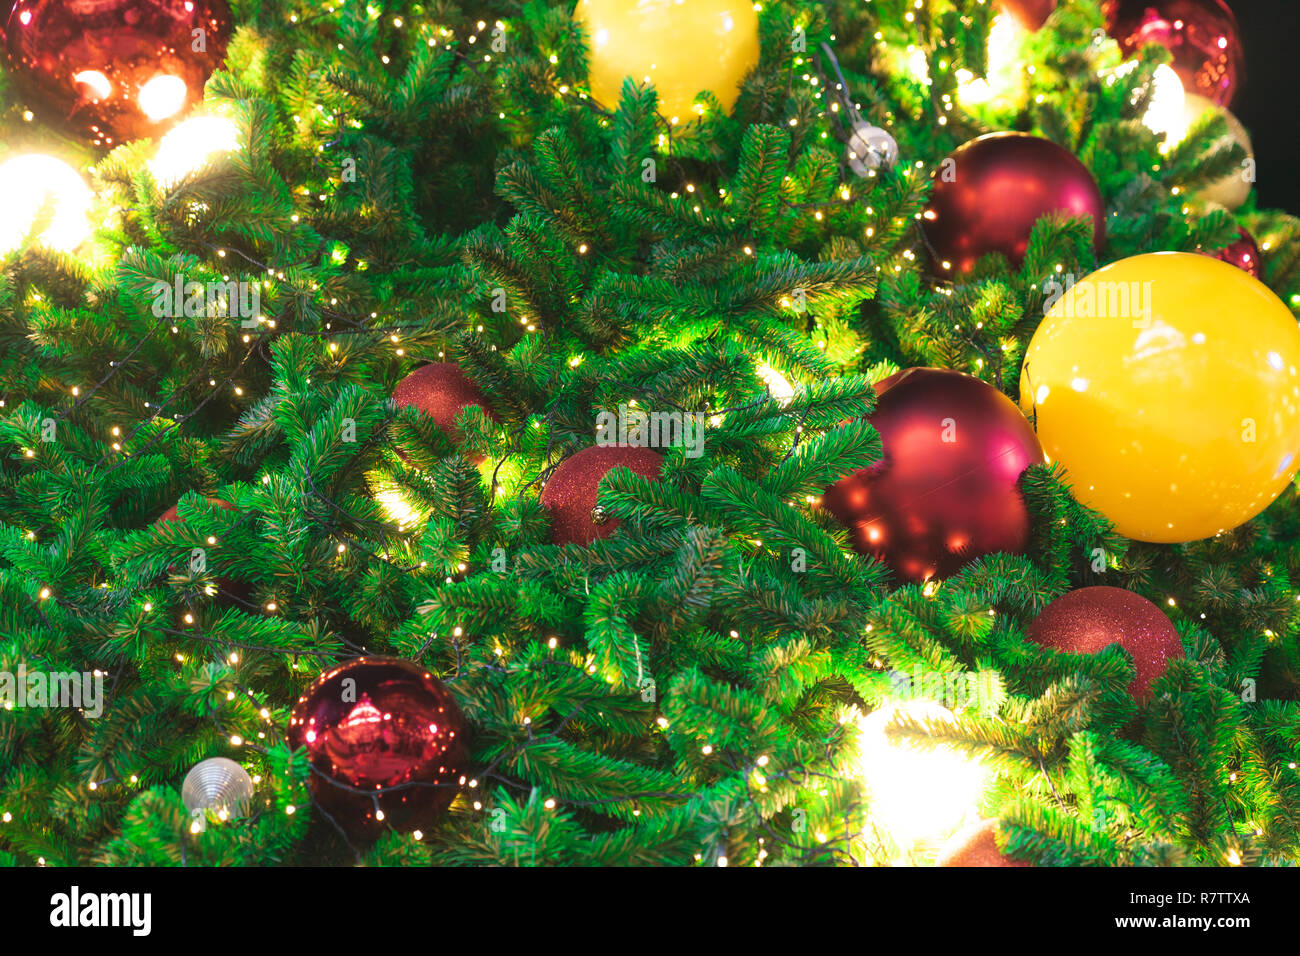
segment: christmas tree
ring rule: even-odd
[[[934,0],[408,3],[122,0],[90,14],[59,0],[16,0],[5,24],[0,309],[0,859],[9,864],[806,865],[1276,865],[1300,861],[1300,521],[1294,315],[1300,304],[1300,219],[1257,208],[1248,138],[1229,111],[1241,51],[1225,4],[1207,0],[1163,32],[1115,2]],[[1113,326],[1089,277],[1102,267],[1135,296]]]

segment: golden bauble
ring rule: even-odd
[[[583,27],[589,46],[589,82],[593,98],[608,110],[617,107],[623,82],[629,76],[638,82],[652,83],[657,91],[660,115],[684,123],[699,117],[693,105],[696,94],[708,89],[728,112],[737,98],[740,83],[759,60],[758,17],[750,0],[579,0],[573,16]]]
[[[1241,206],[1249,197],[1255,178],[1255,159],[1252,144],[1247,130],[1231,112],[1214,104],[1210,99],[1199,94],[1187,93],[1184,102],[1184,121],[1189,128],[1207,109],[1221,111],[1228,125],[1228,134],[1218,140],[1206,155],[1210,155],[1234,142],[1241,146],[1247,154],[1247,158],[1237,170],[1208,186],[1195,190],[1195,195],[1204,200],[1217,203],[1232,211]]]
[[[1021,377],[1021,409],[1035,420],[1038,437],[1049,460],[1062,464],[1077,499],[1105,515],[1122,535],[1145,542],[1191,542],[1231,529],[1261,513],[1293,480],[1300,451],[1300,325],[1272,290],[1237,267],[1206,256],[1183,253],[1154,253],[1120,260],[1049,296],[1050,310],[1029,344]]]

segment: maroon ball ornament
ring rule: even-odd
[[[415,369],[398,383],[392,394],[393,401],[400,407],[413,407],[427,415],[455,442],[461,438],[454,422],[462,410],[472,405],[478,406],[494,421],[499,421],[481,390],[471,381],[457,365],[450,363],[433,363]]]
[[[184,522],[183,519],[179,516],[178,503],[171,506],[159,516],[156,523]],[[237,507],[233,504],[225,500],[210,496],[206,496],[205,499],[208,504],[218,507],[224,510],[237,511]]]
[[[1237,22],[1227,3],[1222,0],[1107,0],[1103,5],[1109,35],[1117,40],[1125,53],[1134,54],[1147,44],[1158,44],[1172,53],[1171,65],[1182,81],[1185,90],[1205,96],[1221,106],[1229,106],[1245,75],[1244,51]]]
[[[663,463],[662,455],[648,448],[622,445],[595,445],[579,451],[562,462],[547,481],[540,497],[541,504],[549,512],[551,520],[551,541],[556,544],[586,544],[610,536],[620,523],[618,519],[606,518],[598,507],[598,491],[601,480],[615,467],[625,467],[644,477],[654,479],[660,475]]]
[[[1066,149],[1046,139],[1022,133],[1006,132],[985,135],[964,144],[938,166],[927,210],[923,213],[923,233],[931,254],[934,273],[945,278],[958,278],[971,272],[982,256],[995,252],[1005,255],[1016,270],[1023,264],[1033,226],[1041,218],[1055,212],[1092,218],[1094,248],[1099,254],[1104,240],[1105,206],[1096,181],[1087,168]]]
[[[247,603],[251,595],[251,588],[248,584],[228,578],[218,578],[215,583],[218,589],[226,596],[242,603]],[[155,525],[167,523],[184,523],[184,519],[179,515],[178,504],[173,504],[156,519]],[[207,504],[229,511],[238,511],[237,506],[225,500],[210,496],[205,497]],[[169,568],[171,573],[176,574],[181,572],[183,565],[179,564]],[[183,613],[178,615],[178,623],[186,624]]]
[[[1045,461],[1032,427],[1009,398],[979,379],[955,371],[913,367],[877,383],[878,403],[869,420],[881,436],[883,451],[881,460],[836,482],[823,495],[824,506],[851,530],[854,549],[882,561],[904,582],[914,583],[950,576],[975,557],[996,552],[1021,553],[1027,544],[1031,519],[1017,482],[1028,465]]]
[[[464,719],[450,691],[423,667],[395,657],[369,656],[348,661],[323,672],[293,706],[286,739],[292,748],[305,747],[313,770],[310,783],[315,802],[352,835],[373,836],[386,824],[405,832],[433,827],[451,804],[468,763]]]
[[[1024,28],[1033,31],[1040,29],[1057,6],[1057,0],[994,0],[994,6],[998,11],[1009,15]]]
[[[1227,262],[1238,267],[1256,279],[1262,279],[1262,258],[1258,244],[1248,231],[1243,228],[1239,230],[1239,238],[1228,246],[1213,252],[1203,252],[1202,254]]]
[[[1145,598],[1125,589],[1096,585],[1069,592],[1049,604],[1028,627],[1028,638],[1036,644],[1059,651],[1078,654],[1094,654],[1113,644],[1118,644],[1130,653],[1136,664],[1136,675],[1129,686],[1129,692],[1138,701],[1151,697],[1151,683],[1165,672],[1169,660],[1184,657],[1184,651],[1176,629],[1160,608]]]
[[[15,0],[5,26],[5,48],[15,79],[25,96],[52,120],[65,121],[95,144],[108,147],[133,139],[158,136],[202,98],[205,81],[223,61],[233,22],[226,0]]]
[[[1032,863],[1014,859],[998,849],[996,838],[997,822],[992,820],[984,820],[958,831],[941,850],[934,864],[938,867],[1031,867]]]

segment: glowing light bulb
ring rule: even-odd
[[[185,82],[179,77],[167,74],[160,74],[145,82],[139,90],[138,101],[141,111],[152,120],[156,122],[174,115],[184,106],[188,92]]]
[[[88,216],[94,195],[77,171],[66,163],[48,155],[28,154],[9,159],[0,165],[0,254],[16,249],[31,229],[48,199],[52,212],[48,226],[39,236],[40,242],[48,248],[70,252],[92,234]]]
[[[782,405],[786,404],[794,397],[795,391],[793,387],[783,375],[769,364],[764,362],[758,366],[756,372],[760,379],[764,382],[773,398]]]
[[[1021,46],[1027,32],[1023,26],[1012,17],[1000,14],[995,16],[990,26],[985,77],[978,77],[965,68],[957,70],[958,89],[957,97],[963,106],[978,105],[1005,98],[1015,93],[1021,82]]]
[[[199,116],[181,122],[162,137],[155,158],[147,164],[156,181],[164,188],[168,188],[202,167],[217,153],[234,151],[240,148],[235,124],[228,119],[212,116]]]
[[[945,744],[928,747],[913,739],[887,736],[886,729],[901,715],[934,723],[953,723],[954,715],[945,707],[924,699],[886,704],[859,721],[860,773],[869,801],[868,809],[871,820],[896,843],[896,848],[905,852],[918,842],[942,839],[964,823],[978,818],[978,802],[987,778],[987,770],[976,760]],[[869,829],[866,835],[869,839],[874,833]]]
[[[1181,80],[1173,69],[1167,64],[1161,64],[1155,69],[1151,101],[1143,118],[1143,124],[1155,133],[1165,135],[1165,148],[1170,148],[1180,142],[1186,135],[1189,124],[1185,109],[1186,94]]]
[[[87,99],[96,100],[103,100],[109,98],[112,92],[112,86],[106,75],[98,70],[83,70],[74,75],[73,82],[80,88]]]
[[[419,517],[418,513],[412,506],[398,491],[384,491],[376,494],[375,499],[391,519],[402,525],[412,524]]]

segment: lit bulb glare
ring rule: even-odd
[[[106,75],[102,72],[97,70],[83,70],[73,76],[74,83],[83,88],[88,99],[97,100],[103,100],[109,98],[112,92],[112,86]]]
[[[91,235],[88,215],[93,199],[92,192],[75,169],[61,160],[43,154],[28,154],[9,159],[0,165],[0,254],[16,249],[34,225],[48,199],[51,211],[48,227],[39,235],[40,243],[52,249],[70,252]]]
[[[978,818],[978,804],[988,772],[975,760],[945,744],[929,747],[913,738],[887,736],[886,729],[900,715],[934,723],[954,721],[953,713],[939,704],[924,700],[912,700],[886,704],[859,721],[860,771],[869,802],[868,810],[875,829],[890,836],[900,851],[907,852],[919,841],[933,842],[942,839],[964,823]],[[874,831],[870,825],[864,835],[870,840]]]
[[[989,35],[985,77],[978,77],[964,68],[956,72],[958,83],[958,98],[963,106],[980,105],[1004,98],[1014,93],[1021,81],[1021,45],[1028,31],[1011,16],[999,14],[992,21]]]
[[[157,122],[175,115],[184,106],[188,91],[185,82],[179,77],[166,74],[160,74],[150,79],[141,86],[138,97],[138,101],[141,111],[153,121]]]
[[[1186,94],[1181,80],[1173,69],[1167,64],[1161,64],[1155,69],[1151,100],[1143,119],[1143,124],[1154,133],[1165,135],[1165,149],[1176,146],[1186,135],[1189,126],[1185,111]]]
[[[162,137],[155,158],[147,165],[160,186],[168,188],[204,166],[214,154],[239,150],[236,125],[228,119],[212,116],[199,116],[181,122]]]
[[[389,517],[400,524],[407,525],[414,523],[419,515],[398,491],[383,491],[376,495],[375,499],[381,506]]]
[[[782,405],[788,404],[795,394],[794,388],[782,374],[767,363],[763,363],[758,366],[756,371],[759,378],[764,382],[773,398]]]

